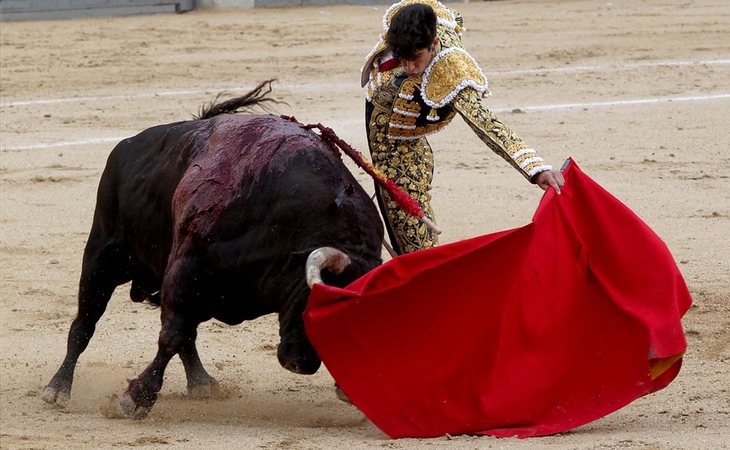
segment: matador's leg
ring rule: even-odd
[[[433,173],[433,157],[431,149],[426,139],[407,141],[400,141],[391,147],[390,158],[374,158],[378,168],[417,201],[425,213],[430,219],[436,221],[430,203],[431,197],[430,192]],[[438,244],[438,236],[423,223],[398,207],[397,203],[391,199],[387,192],[377,187],[376,191],[378,202],[384,217],[386,226],[393,248],[398,254],[402,254],[433,247]]]

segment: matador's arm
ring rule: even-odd
[[[534,149],[529,148],[515,133],[504,124],[482,103],[480,94],[474,89],[467,87],[460,91],[452,101],[452,105],[481,140],[490,148],[513,166],[524,176],[532,182],[535,175],[552,169],[551,165],[547,165]]]

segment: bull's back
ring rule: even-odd
[[[347,209],[346,214],[377,216],[376,208],[334,151],[319,136],[296,123],[277,116],[250,116],[222,115],[211,120],[207,146],[195,155],[179,184],[173,200],[173,208],[176,224],[174,233],[179,236],[193,234],[211,239],[211,233],[222,228],[221,220],[230,220],[229,216],[235,216],[234,233],[245,232],[245,228],[272,220],[294,224],[298,217],[307,218],[335,209]],[[348,207],[347,202],[357,205]]]

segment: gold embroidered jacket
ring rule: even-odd
[[[528,179],[541,172],[552,169],[542,158],[483,105],[481,97],[489,95],[487,79],[473,57],[462,48],[461,41],[463,22],[460,14],[435,0],[404,0],[389,7],[383,18],[383,30],[378,42],[368,56],[361,76],[367,101],[390,108],[388,123],[373,122],[368,125],[379,129],[368,132],[371,136],[380,135],[394,141],[417,140],[443,129],[458,112],[470,127],[487,146],[511,164]],[[420,78],[409,78],[398,65],[385,64],[393,58],[387,51],[386,39],[391,17],[402,7],[414,3],[429,4],[437,14],[437,31],[440,48]],[[394,68],[384,70],[389,65]]]

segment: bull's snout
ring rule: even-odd
[[[315,374],[318,370],[321,364],[321,360],[309,361],[293,361],[289,360],[282,363],[282,367],[283,367],[293,373],[304,375],[310,375]]]
[[[296,374],[310,375],[316,373],[321,365],[321,361],[317,354],[308,342],[301,341],[297,342],[283,342],[279,346],[277,354],[278,359],[282,367]]]

